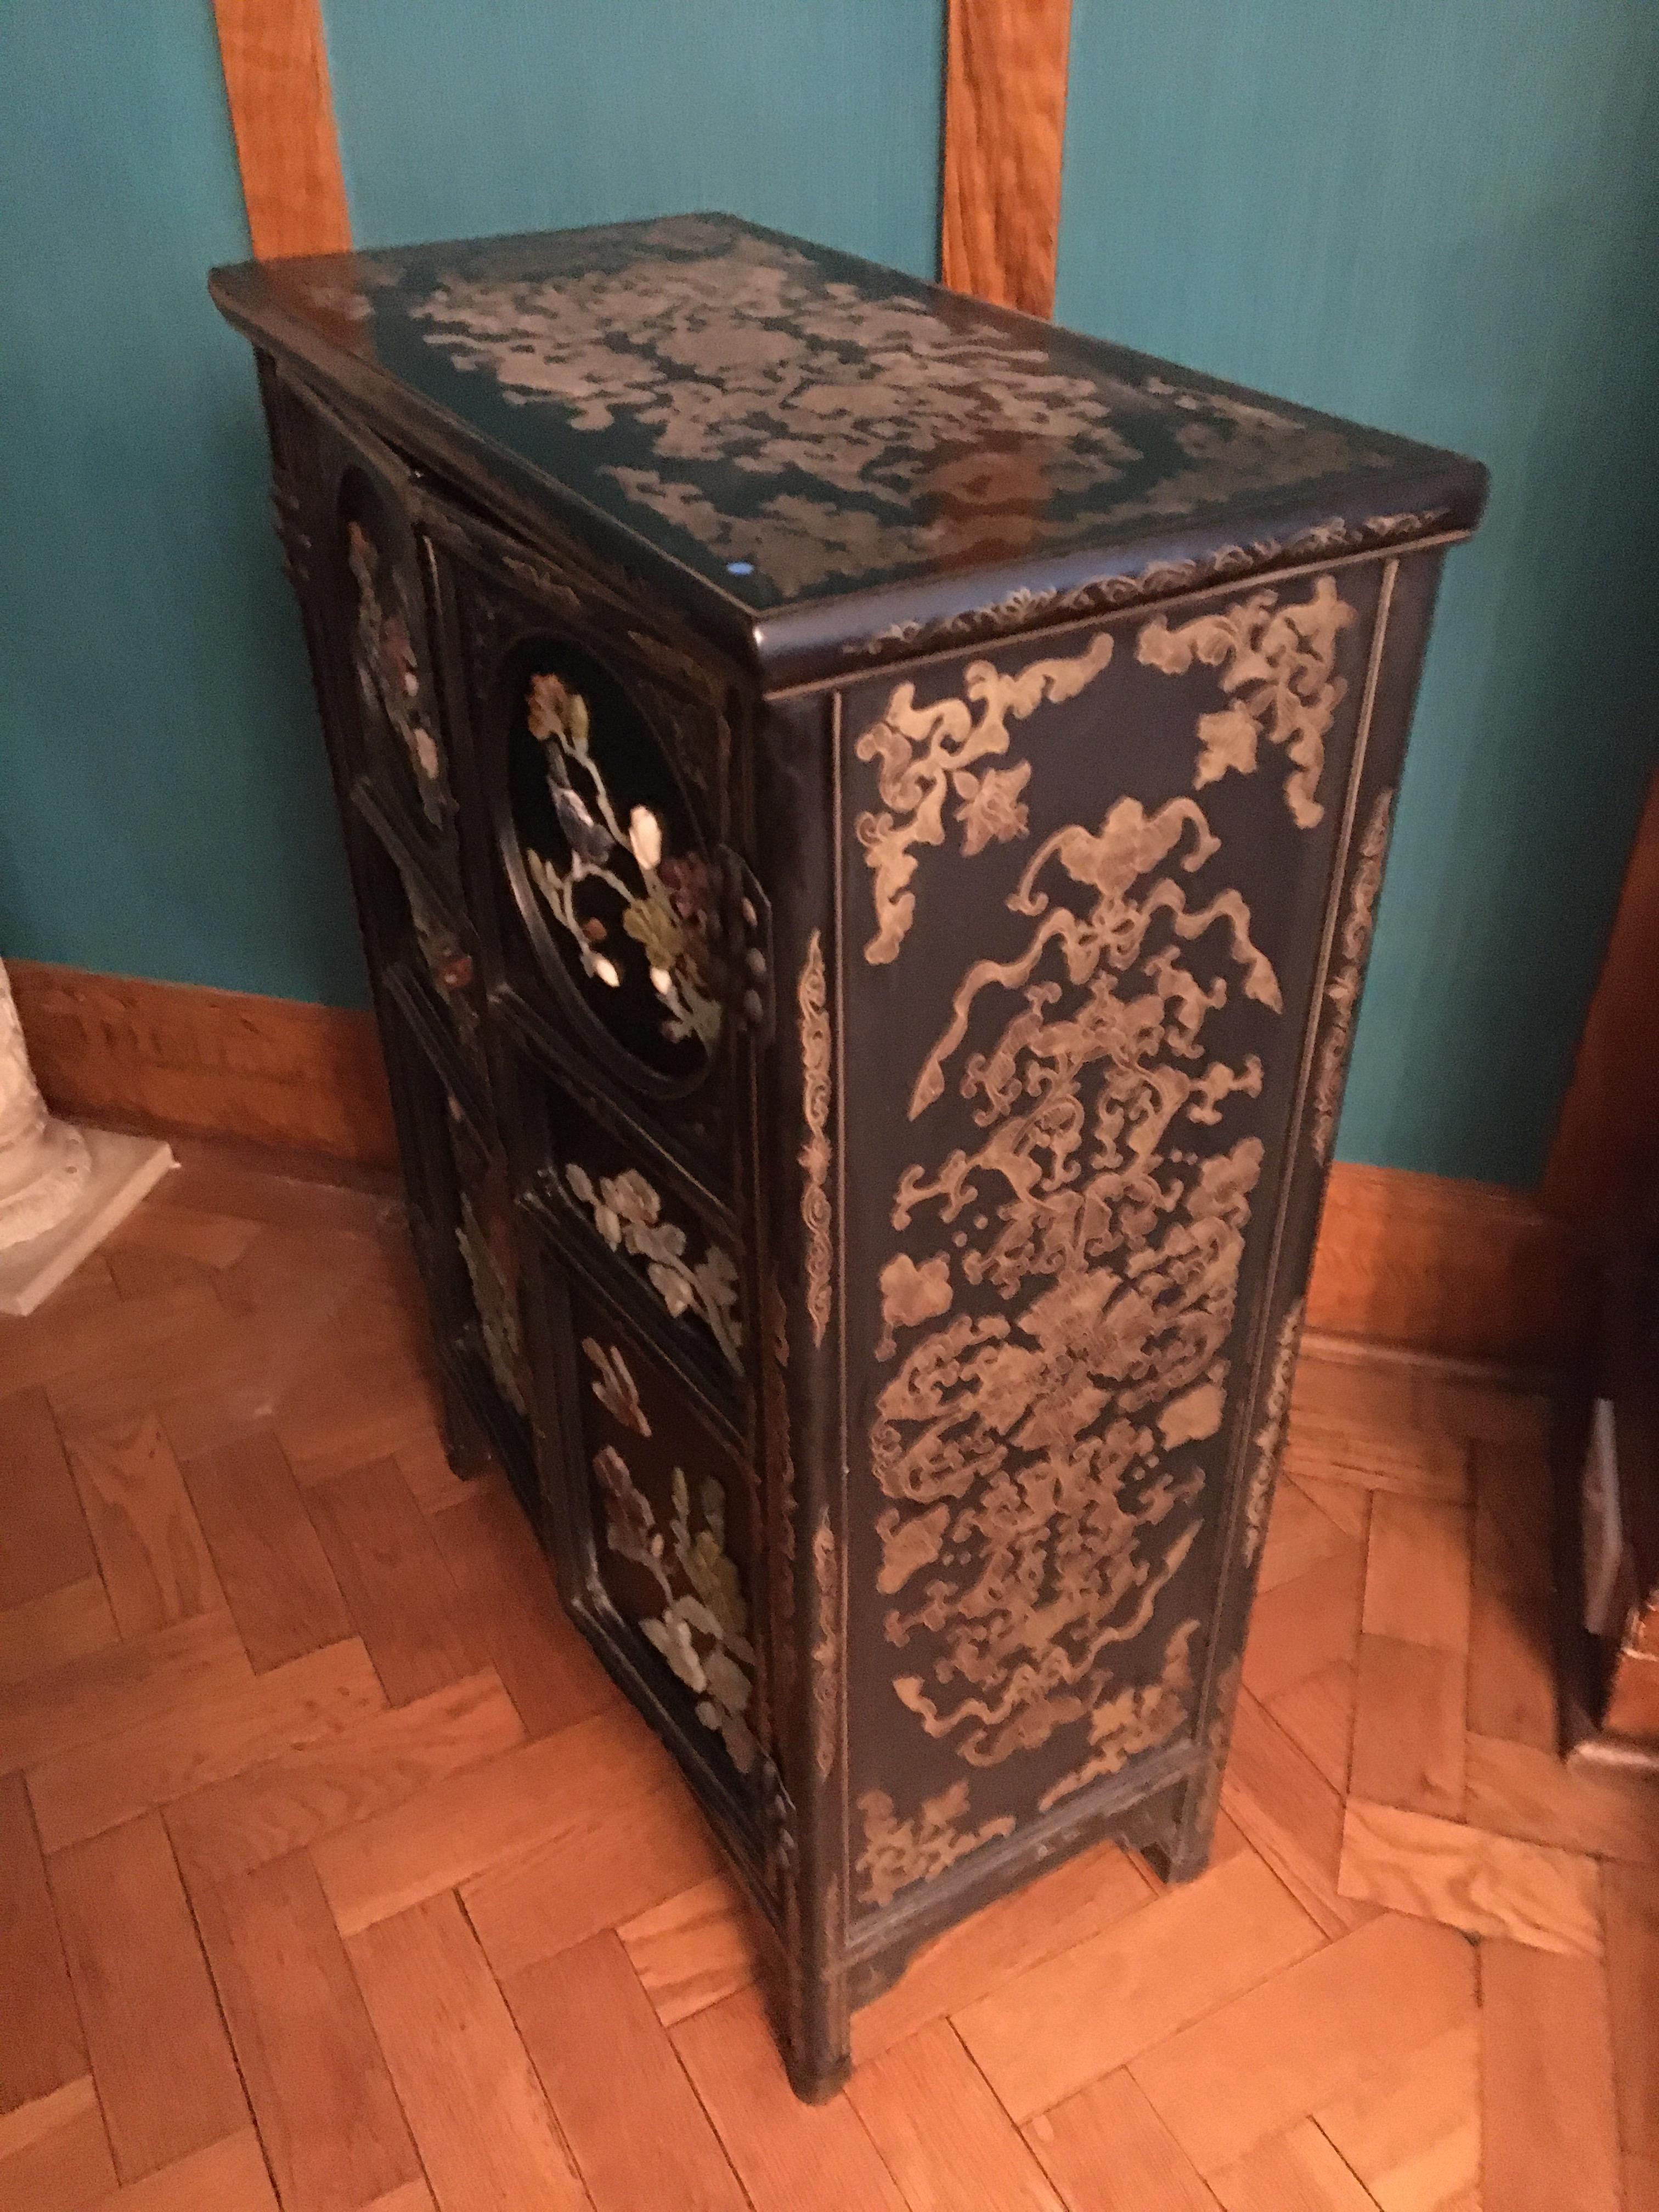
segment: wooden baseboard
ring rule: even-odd
[[[35,1073],[47,1101],[59,1112],[143,1128],[234,1136],[254,1143],[375,1166],[392,1164],[397,1155],[389,1097],[374,1022],[369,1015],[240,993],[113,976],[21,960],[6,963]]]
[[[1548,1365],[1574,1354],[1583,1342],[1589,1309],[1587,1275],[1566,1229],[1526,1194],[1495,1185],[1339,1163],[1331,1175],[1310,1289],[1308,1327],[1462,1358]]]
[[[395,1144],[383,1066],[371,1017],[236,993],[116,978],[19,960],[8,968],[38,1077],[47,1098],[59,1110],[161,1130],[217,1134],[376,1167],[395,1161]],[[1548,1364],[1577,1348],[1587,1302],[1567,1231],[1526,1195],[1495,1186],[1340,1164],[1332,1175],[1310,1292],[1308,1327],[1455,1357]]]

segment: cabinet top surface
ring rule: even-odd
[[[1469,528],[1479,514],[1485,472],[1455,456],[1269,398],[723,216],[688,216],[642,223],[240,266],[215,272],[214,296],[236,325],[408,421],[411,401],[478,461],[497,457],[562,506],[644,544],[764,629],[768,617],[848,602],[868,594],[974,608],[988,579],[1065,591],[1108,570],[1125,580],[1182,559],[1234,575],[1268,565],[1313,533],[1309,555]],[[872,614],[843,605],[848,640]]]

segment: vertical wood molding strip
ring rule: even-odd
[[[1603,965],[1581,1038],[1571,1081],[1562,1107],[1540,1188],[1542,1203],[1577,1230],[1592,1231],[1612,1226],[1623,1218],[1637,1176],[1659,1154],[1659,1024],[1653,1012],[1659,997],[1659,774],[1655,774],[1638,830]]]
[[[352,241],[333,108],[319,0],[214,0],[217,32],[253,252],[259,259],[349,251]]]
[[[941,276],[947,287],[1036,314],[1051,316],[1054,300],[1070,22],[1070,0],[950,0],[942,216]]]

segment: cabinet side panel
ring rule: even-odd
[[[848,690],[842,702],[846,966],[848,1574],[852,1899],[860,1948],[879,1916],[913,1917],[1109,1802],[1123,1808],[1197,1768],[1218,1656],[1233,1505],[1256,1444],[1256,1376],[1290,1371],[1307,1249],[1286,1273],[1285,1198],[1316,1051],[1334,878],[1345,874],[1358,800],[1351,776],[1375,692],[1373,648],[1394,567],[1358,562],[1030,641],[988,660],[941,660]]]
[[[763,1417],[770,1520],[781,1763],[798,1841],[787,1905],[791,1975],[788,2038],[792,2071],[803,2094],[821,2095],[845,2074],[848,2060],[845,1694],[847,1644],[842,1222],[848,1162],[842,1042],[842,918],[836,861],[839,702],[824,694],[768,705],[756,752],[757,863],[771,908],[774,1025],[759,1118],[766,1233],[763,1242]]]

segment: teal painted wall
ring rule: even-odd
[[[0,9],[0,950],[96,969],[337,1001],[362,994],[362,968],[300,637],[269,528],[266,462],[246,350],[211,310],[203,284],[207,265],[249,251],[216,47],[207,1],[8,0]]]
[[[1074,0],[1058,301],[1060,319],[1297,399],[1479,455],[1492,471],[1493,498],[1480,535],[1451,556],[1421,698],[1339,1147],[1350,1159],[1527,1184],[1540,1172],[1656,750],[1656,527],[1659,516],[1659,9],[1626,0]]]
[[[336,104],[356,239],[366,245],[624,220],[716,207],[930,276],[936,273],[942,106],[944,0],[323,0]]]
[[[1526,1183],[1536,1175],[1589,994],[1654,744],[1655,526],[1659,367],[1653,295],[1659,11],[1628,0],[1075,0],[1059,307],[1062,319],[1295,397],[1480,453],[1497,486],[1484,532],[1453,559],[1426,683],[1341,1140],[1346,1157]],[[266,523],[265,457],[249,361],[205,301],[204,269],[248,249],[208,0],[4,0],[0,35],[0,951],[100,968],[352,1005],[364,989],[298,632]],[[325,0],[353,222],[365,244],[720,205],[927,273],[937,240],[943,0]]]

